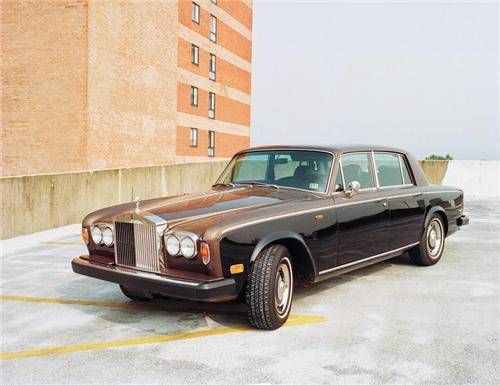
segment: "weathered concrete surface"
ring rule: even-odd
[[[416,267],[404,256],[338,277],[313,287],[297,289],[292,314],[321,315],[328,319],[324,323],[283,328],[273,332],[252,331],[167,342],[15,359],[0,361],[0,382],[4,384],[111,384],[224,383],[247,384],[261,383],[416,384],[495,384],[500,376],[499,336],[500,302],[499,293],[500,201],[466,201],[466,209],[472,223],[448,239],[443,259],[434,267]],[[153,303],[163,311],[127,308],[2,300],[1,305],[1,330],[2,352],[109,341],[245,325],[245,319],[227,313],[243,311],[240,305],[202,305],[187,301],[165,300]],[[124,304],[128,303],[115,285],[73,274],[69,264],[72,257],[85,251],[84,247],[63,242],[78,242],[78,225],[3,241],[0,278],[2,294],[7,295],[104,301]],[[41,241],[56,241],[60,244],[42,244]]]
[[[1,215],[0,240],[47,229],[80,222],[86,214],[96,209],[133,200],[137,195],[143,199],[205,190],[214,182],[226,164],[226,160],[210,162],[153,166],[137,168],[104,170],[92,172],[68,173],[18,177],[10,177],[0,178]]]

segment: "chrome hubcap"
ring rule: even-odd
[[[435,258],[439,256],[441,252],[443,244],[443,234],[444,234],[442,225],[440,221],[434,218],[430,223],[428,227],[427,234],[427,246],[429,253],[432,258]]]
[[[277,270],[275,284],[275,304],[277,312],[281,316],[285,315],[288,311],[290,303],[293,287],[293,283],[291,267],[290,262],[288,258],[284,258],[281,262]]]

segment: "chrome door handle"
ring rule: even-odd
[[[382,204],[384,207],[387,207],[387,202],[384,201]]]

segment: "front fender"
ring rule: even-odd
[[[289,231],[282,231],[269,234],[260,240],[255,247],[251,256],[250,260],[250,264],[252,264],[263,249],[269,245],[278,241],[283,241],[283,243],[289,248],[290,253],[295,254],[293,253],[298,252],[305,257],[308,261],[312,269],[315,277],[317,272],[316,265],[313,258],[311,253],[308,247],[301,236],[295,232]],[[299,246],[303,250],[290,250],[291,246]]]

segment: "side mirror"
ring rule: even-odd
[[[347,190],[345,192],[347,196],[347,197],[351,198],[353,196],[358,193],[361,187],[359,182],[354,180],[354,181],[349,182]]]

